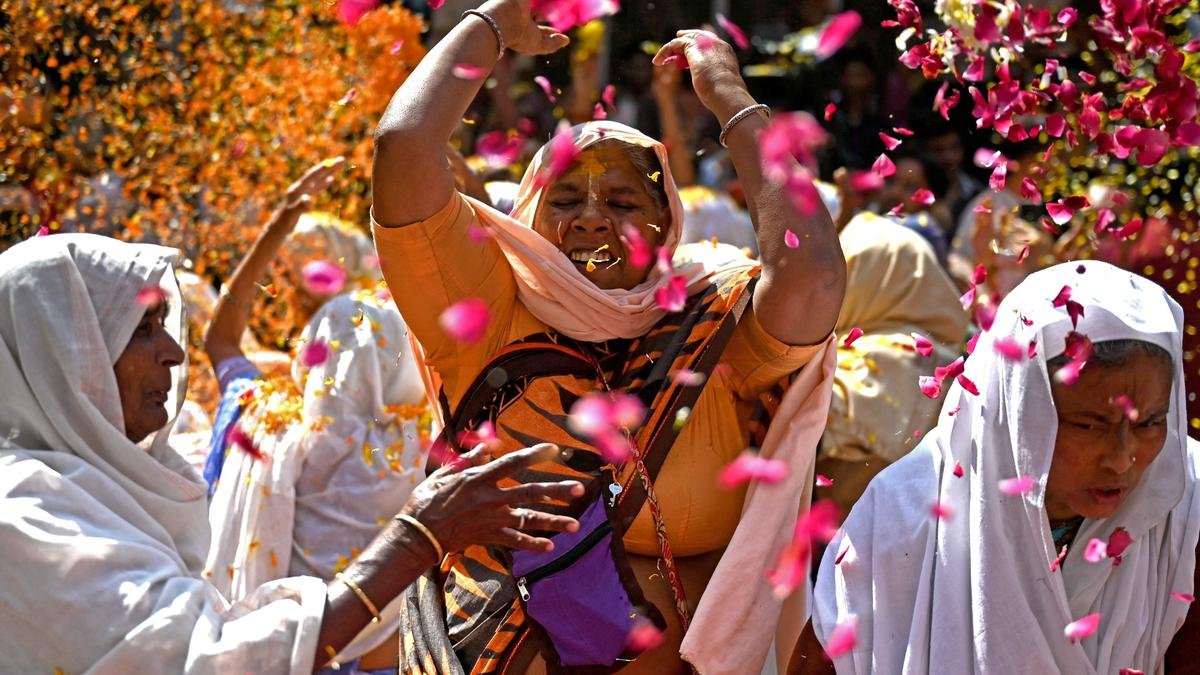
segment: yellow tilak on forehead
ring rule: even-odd
[[[582,159],[580,167],[582,171],[591,177],[599,176],[603,174],[607,171],[606,167],[593,155],[589,154]]]

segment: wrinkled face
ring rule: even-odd
[[[169,309],[166,301],[160,301],[155,305],[147,309],[132,337],[114,366],[127,438],[136,443],[165,426],[169,419],[166,404],[172,381],[171,368],[183,363],[184,353],[181,347],[167,331],[164,324]]]
[[[1054,382],[1052,389],[1059,425],[1046,492],[1046,511],[1050,520],[1066,520],[1074,517],[1103,518],[1113,515],[1139,482],[1143,473],[1159,454],[1165,442],[1173,373],[1170,364],[1152,356],[1139,355],[1123,366],[1085,366],[1076,382],[1069,386]],[[1137,421],[1131,421],[1115,401],[1122,395],[1128,397],[1137,412]]]
[[[890,210],[898,204],[903,204],[900,213],[907,214],[919,213],[927,208],[911,200],[912,195],[919,189],[929,187],[923,165],[917,160],[910,158],[902,158],[896,162],[896,173],[888,179],[879,196],[881,206],[884,211]]]
[[[660,210],[643,177],[619,144],[614,142],[600,142],[582,151],[568,172],[547,188],[539,203],[533,225],[534,230],[558,247],[585,276],[601,289],[631,289],[646,280],[650,267],[637,268],[629,264],[629,250],[623,234],[628,227],[636,230],[652,249],[662,244],[670,218],[668,209]],[[660,181],[664,179],[661,174],[650,179]]]

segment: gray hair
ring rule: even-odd
[[[1093,351],[1087,362],[1089,366],[1093,365],[1103,367],[1117,367],[1126,365],[1138,356],[1146,356],[1158,359],[1173,370],[1173,361],[1169,352],[1156,344],[1136,339],[1119,339],[1092,343]],[[1071,359],[1064,353],[1047,361],[1048,372],[1052,376],[1061,368],[1069,363]]]

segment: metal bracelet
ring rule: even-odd
[[[730,118],[728,122],[723,127],[719,137],[719,141],[722,147],[728,147],[726,143],[727,136],[734,126],[747,117],[757,112],[764,112],[769,120],[770,116],[770,107],[765,104],[754,104],[743,109]]]
[[[497,40],[499,49],[497,60],[504,55],[506,48],[506,42],[501,32],[498,22],[492,17],[481,11],[472,9],[466,11],[461,15],[460,20],[464,19],[468,16],[475,16],[485,21],[492,30]]]

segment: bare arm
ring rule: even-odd
[[[846,278],[845,262],[835,228],[827,211],[822,206],[809,216],[798,213],[781,187],[763,178],[757,136],[767,125],[762,115],[752,115],[737,124],[727,136],[729,152],[745,194],[756,230],[763,270],[753,296],[755,314],[767,332],[784,343],[792,345],[814,344],[825,338],[834,328],[845,292]],[[662,48],[653,60],[659,66],[670,55],[684,56],[690,66],[694,88],[701,101],[723,125],[739,111],[755,103],[742,79],[733,50],[711,33],[691,30],[679,32],[677,38]],[[785,232],[790,229],[801,243],[795,250],[784,244]]]
[[[447,164],[444,147],[497,59],[497,40],[489,24],[478,17],[468,16],[429,52],[392,98],[379,123],[375,137],[375,159],[373,167],[372,209],[376,221],[385,225],[404,225],[426,219],[447,203],[455,187],[453,174]],[[545,54],[558,50],[568,43],[566,36],[535,24],[531,18],[528,0],[491,0],[479,8],[495,20],[509,49],[523,54]],[[472,78],[455,76],[455,65],[484,70],[483,74]]]
[[[799,638],[790,658],[787,675],[832,675],[836,672],[832,663],[826,655],[822,646],[816,637],[810,620],[806,625]]]
[[[313,167],[288,188],[284,201],[272,215],[266,226],[236,269],[215,307],[213,316],[205,336],[205,349],[213,368],[229,357],[242,356],[240,342],[254,304],[256,282],[262,279],[275,255],[295,226],[302,214],[310,207],[313,196],[326,188],[332,181],[335,173],[344,163],[343,158],[338,157],[323,162]]]
[[[687,133],[683,126],[679,104],[681,71],[673,65],[655,66],[652,84],[652,91],[658,110],[663,143],[667,146],[671,171],[677,186],[682,187],[693,185],[696,179],[696,173],[693,159],[694,151]]]
[[[485,446],[480,446],[453,465],[443,466],[415,489],[403,511],[428,528],[447,553],[458,552],[473,544],[488,544],[538,551],[552,550],[552,541],[527,534],[522,530],[542,532],[575,531],[579,526],[574,519],[525,508],[525,516],[510,505],[535,504],[551,500],[568,501],[583,494],[583,487],[579,482],[531,483],[508,488],[499,488],[498,481],[538,462],[554,461],[558,456],[558,446],[543,444],[508,454],[489,462]],[[410,524],[393,520],[342,574],[350,578],[380,611],[426,570],[440,563],[431,543]],[[336,579],[329,584],[324,615],[318,637],[314,671],[344,647],[372,620],[372,614],[347,584]]]

